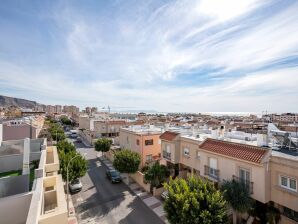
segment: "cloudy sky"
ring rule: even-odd
[[[134,110],[151,109],[159,111],[204,112],[208,111],[217,112],[231,111],[244,112],[261,112],[265,110],[273,112],[290,111],[298,113],[298,1],[283,0],[275,1],[259,0],[203,0],[199,1],[135,0],[90,0],[74,1],[2,0],[0,6],[0,94],[30,99],[47,104],[73,104],[83,107],[88,105],[101,107],[109,105],[113,110]]]

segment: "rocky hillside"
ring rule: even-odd
[[[34,108],[34,107],[39,104],[37,102],[24,99],[17,98],[5,96],[0,95],[0,107],[4,107],[15,106],[23,108]]]

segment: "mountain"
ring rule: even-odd
[[[15,106],[23,108],[34,108],[34,107],[39,104],[37,102],[24,99],[17,98],[13,97],[4,96],[0,95],[0,107],[4,107]]]

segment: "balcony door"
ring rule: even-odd
[[[249,183],[250,181],[250,171],[246,169],[240,168],[239,171],[239,177],[240,181],[244,182],[245,183]]]
[[[210,166],[209,174],[212,176],[217,177],[217,159],[213,158],[209,158],[209,168]]]

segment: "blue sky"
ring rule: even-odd
[[[162,1],[118,0],[112,1],[96,0],[74,1],[33,1],[24,0],[15,1],[3,0],[0,5],[0,94],[25,98],[48,104],[74,104],[82,107],[90,105],[100,107],[110,105],[113,110],[132,110],[151,109],[160,111],[202,112],[211,111],[216,112],[233,111],[242,112],[251,111],[260,112],[266,110],[273,112],[292,111],[298,113],[298,2],[287,0],[272,1],[266,0],[238,0]]]

